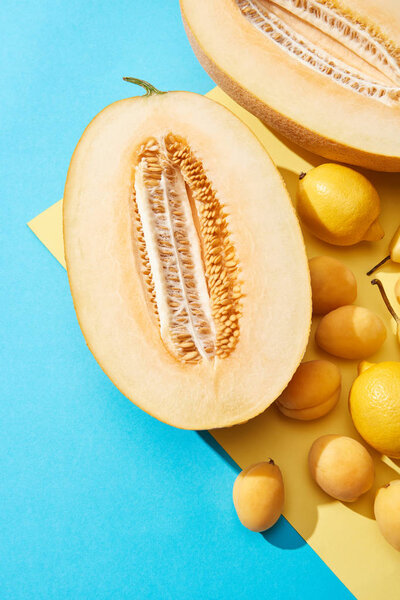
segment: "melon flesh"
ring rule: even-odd
[[[185,29],[198,59],[218,85],[240,104],[286,137],[312,151],[328,158],[383,171],[400,171],[400,3],[395,0],[274,0],[180,0]]]
[[[268,407],[288,384],[302,357],[308,339],[311,315],[311,298],[307,261],[299,226],[281,177],[255,136],[228,110],[209,99],[188,92],[173,92],[123,100],[106,107],[88,126],[75,150],[68,173],[64,197],[64,226],[65,254],[72,296],[82,332],[98,363],[122,393],[144,410],[163,421],[182,428],[207,429],[231,425],[250,419]]]

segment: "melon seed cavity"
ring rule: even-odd
[[[234,247],[230,239],[226,215],[200,160],[196,158],[186,141],[172,134],[158,138],[150,138],[138,148],[135,163],[132,191],[135,242],[140,260],[140,269],[149,300],[150,309],[157,320],[164,345],[175,358],[186,363],[197,363],[203,360],[212,360],[216,357],[225,358],[233,351],[239,340],[239,323],[241,312],[241,291],[238,275],[239,266]]]
[[[379,30],[371,24],[365,22],[340,6],[335,0],[234,0],[244,17],[265,36],[293,58],[334,81],[338,84],[359,94],[370,97],[388,105],[400,102],[400,49]]]

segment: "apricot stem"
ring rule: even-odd
[[[391,256],[389,255],[388,255],[367,272],[367,276],[369,276],[389,260],[390,260]]]
[[[380,280],[375,278],[371,282],[372,285],[377,285],[378,287],[384,302],[387,308],[392,316],[395,320],[398,325],[400,324],[400,319],[394,310],[388,298],[382,283]]]
[[[130,83],[141,86],[145,91],[144,97],[147,97],[156,94],[160,95],[161,94],[165,94],[166,92],[161,91],[156,88],[151,84],[143,80],[131,77],[123,77],[123,80]]]

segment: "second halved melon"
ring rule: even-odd
[[[64,196],[64,224],[65,254],[73,299],[83,334],[97,361],[119,389],[136,404],[159,419],[182,428],[202,429],[227,426],[250,419],[270,405],[287,385],[302,357],[308,339],[311,309],[309,276],[305,252],[299,226],[281,177],[259,142],[243,123],[222,106],[202,96],[185,92],[158,93],[147,85],[150,95],[122,100],[104,109],[85,130],[71,161]]]
[[[316,153],[328,158],[383,171],[400,171],[400,0],[180,0],[185,27],[194,50],[201,63],[218,85],[238,102],[266,123],[293,141]]]

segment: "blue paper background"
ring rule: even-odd
[[[186,89],[204,93],[214,86],[197,62],[184,35],[177,1],[1,0],[2,39],[0,100],[1,104],[1,276],[0,531],[0,600],[148,598],[195,599],[347,599],[351,594],[283,518],[266,536],[250,533],[239,524],[232,507],[231,490],[237,470],[207,434],[175,430],[147,416],[120,395],[98,367],[86,347],[75,318],[65,272],[24,224],[61,197],[70,156],[86,124],[101,109],[114,100],[138,93],[136,89],[121,81],[124,74],[148,79],[162,89]]]

